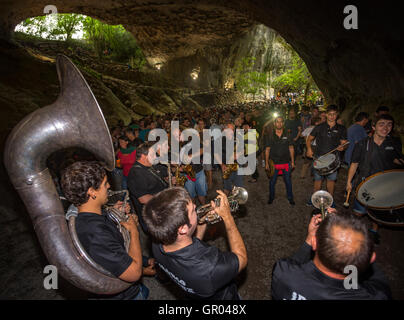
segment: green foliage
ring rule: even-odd
[[[53,40],[61,40],[70,41],[73,34],[81,29],[84,16],[79,14],[54,14],[50,15],[40,16],[26,19],[20,24],[24,29],[24,33],[37,37],[44,39]]]
[[[85,18],[83,15],[77,14],[57,14],[57,21],[55,27],[50,30],[50,35],[56,38],[58,37],[63,38],[67,41],[69,41],[72,39],[72,35],[77,32],[82,28],[82,24]]]
[[[278,41],[283,45],[285,49],[291,53],[292,57],[292,62],[287,68],[284,73],[277,77],[272,81],[272,85],[275,89],[275,91],[292,92],[300,93],[304,92],[306,100],[312,90],[318,89],[310,73],[307,68],[306,64],[286,41],[279,37]]]
[[[256,57],[246,57],[241,59],[236,63],[235,72],[235,80],[237,88],[240,91],[244,94],[252,94],[255,100],[255,95],[260,94],[263,89],[264,91],[268,84],[267,81],[267,74],[262,72],[254,71]]]
[[[131,33],[127,32],[122,25],[118,25],[114,26],[103,23],[93,18],[78,14],[58,14],[56,15],[48,15],[25,19],[17,29],[17,31],[22,32],[32,37],[53,40],[63,40],[69,43],[70,48],[77,45],[79,40],[73,41],[72,37],[76,32],[83,31],[84,39],[100,58],[106,57],[117,62],[127,63],[132,68],[141,68],[146,62],[145,58],[140,48]]]
[[[48,26],[45,22],[46,16],[38,16],[40,17],[33,18],[29,18],[25,20],[21,23],[21,26],[25,29],[24,33],[36,37],[38,37],[46,39],[48,30]]]
[[[84,29],[85,37],[90,43],[99,57],[110,56],[114,60],[122,62],[126,62],[133,68],[141,68],[146,62],[142,52],[131,33],[127,32],[122,25],[118,25],[114,26],[105,24],[97,20],[87,17],[84,22]]]

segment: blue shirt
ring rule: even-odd
[[[139,138],[143,140],[145,142],[146,142],[146,138],[148,133],[150,130],[151,129],[142,129],[144,130],[140,130],[139,133]]]
[[[348,128],[347,135],[348,141],[350,142],[348,147],[345,153],[345,161],[349,166],[351,162],[352,153],[356,143],[361,140],[367,137],[366,131],[363,126],[362,126],[358,124],[353,124]]]

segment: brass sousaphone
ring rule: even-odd
[[[26,116],[12,131],[8,138],[5,149],[4,159],[5,165],[12,183],[18,192],[28,211],[41,246],[50,264],[56,266],[59,274],[79,288],[98,294],[115,294],[128,288],[131,284],[101,272],[88,263],[75,247],[69,232],[65,217],[65,213],[46,163],[48,156],[55,151],[71,147],[79,147],[89,151],[105,164],[106,169],[111,170],[115,167],[114,149],[107,125],[99,105],[86,81],[78,69],[66,56],[58,55],[56,64],[61,91],[58,98],[53,104],[39,109]]]

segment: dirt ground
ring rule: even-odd
[[[248,257],[248,267],[237,278],[240,293],[243,299],[254,300],[271,299],[270,292],[272,267],[278,259],[289,256],[294,253],[304,241],[312,209],[305,205],[312,192],[312,181],[310,175],[303,179],[299,177],[303,160],[297,159],[297,167],[293,173],[293,190],[296,204],[293,208],[287,201],[285,188],[282,177],[277,180],[275,201],[271,205],[267,205],[268,195],[268,180],[262,167],[258,168],[260,176],[257,183],[248,183],[249,177],[244,177],[245,186],[249,193],[248,204],[237,213],[236,222],[247,247]],[[89,295],[73,286],[59,276],[58,290],[47,290],[43,288],[44,267],[48,264],[38,243],[27,213],[8,185],[1,193],[7,197],[6,205],[0,205],[0,244],[0,298],[5,299],[86,299]],[[394,299],[404,299],[404,252],[402,244],[404,240],[404,229],[380,227],[381,243],[376,249],[378,261],[389,278]],[[161,284],[156,278],[144,277],[143,282],[150,290],[149,299],[158,300],[184,299],[184,294],[172,283]],[[222,223],[218,223],[215,227],[208,227],[206,241],[224,250],[229,250]],[[341,168],[335,191],[335,200],[338,210],[346,210],[342,205],[344,201],[344,188],[347,170]],[[214,172],[214,184],[219,188],[222,182],[219,172]],[[148,252],[149,243],[146,236],[142,235],[142,246],[145,252]],[[215,198],[215,187],[209,193],[209,199]]]

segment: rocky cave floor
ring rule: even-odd
[[[290,206],[285,196],[285,189],[282,177],[277,182],[276,198],[272,205],[267,205],[268,189],[268,180],[261,165],[259,171],[260,176],[257,183],[248,183],[249,177],[245,177],[245,185],[249,193],[248,203],[237,215],[236,222],[246,244],[248,255],[248,267],[237,278],[239,292],[244,299],[251,300],[271,299],[270,291],[272,267],[278,259],[289,256],[294,253],[304,241],[312,210],[305,205],[312,192],[312,181],[309,175],[304,180],[299,177],[303,161],[299,158],[293,175],[293,188],[296,206]],[[58,290],[45,290],[43,286],[44,273],[43,269],[48,264],[43,254],[26,213],[22,214],[0,205],[0,223],[2,231],[0,235],[0,298],[5,299],[87,299],[88,294],[72,286],[59,276]],[[381,243],[376,247],[377,259],[389,279],[394,299],[404,299],[404,263],[404,252],[402,244],[404,240],[404,229],[380,227]],[[144,277],[142,281],[150,290],[149,299],[158,300],[184,299],[184,294],[172,283],[162,284],[153,277]],[[219,222],[213,235],[210,226],[207,231],[207,242],[224,250],[228,250],[223,224]],[[344,201],[344,188],[347,171],[341,168],[335,191],[335,199],[338,210],[346,210],[342,205]],[[214,187],[221,187],[221,175],[216,171],[214,175]],[[142,235],[142,247],[147,254],[149,244],[146,236]],[[209,192],[208,199],[214,198],[216,193],[214,188]],[[351,208],[354,203],[351,198]]]

